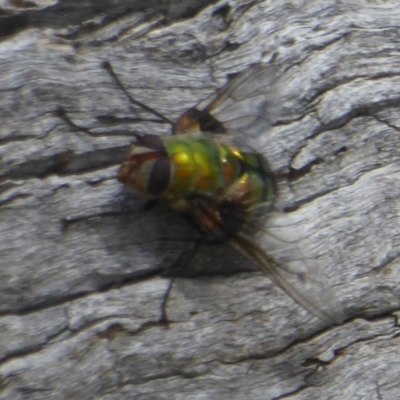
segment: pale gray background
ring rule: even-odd
[[[396,313],[399,309],[400,116],[400,10],[397,1],[174,1],[0,1],[0,399],[245,399],[399,399],[400,353],[399,329]],[[182,111],[221,86],[230,74],[244,70],[251,63],[272,61],[281,67],[283,112],[272,132],[260,138],[260,144],[273,169],[282,175],[281,199],[304,232],[303,252],[317,254],[348,320],[341,326],[329,327],[306,312],[230,250],[223,247],[202,247],[190,263],[193,272],[202,276],[176,279],[168,304],[169,330],[158,323],[163,297],[170,281],[161,272],[182,262],[195,244],[196,232],[172,212],[161,207],[144,212],[145,200],[122,187],[114,177],[131,140],[129,132],[168,133],[169,126],[136,120],[153,117],[133,107],[100,65],[103,60],[110,60],[129,92],[174,120]],[[73,121],[99,134],[95,137],[73,129],[53,112],[62,105]]]

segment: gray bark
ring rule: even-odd
[[[0,56],[0,233],[0,399],[263,399],[394,399],[399,397],[400,349],[397,314],[400,308],[399,216],[400,210],[400,94],[400,18],[397,1],[332,1],[126,2],[74,2],[63,0],[56,2],[2,1]],[[201,246],[191,259],[197,233],[174,213],[161,207],[145,210],[145,199],[121,186],[114,177],[134,132],[161,134],[170,132],[167,125],[144,120],[155,117],[132,105],[100,63],[109,60],[131,95],[172,119],[225,83],[228,76],[258,62],[274,62],[281,70],[283,112],[274,128],[259,140],[272,169],[281,175],[281,201],[286,213],[300,222],[303,253],[316,256],[347,318],[342,325],[330,326],[306,312],[226,246]],[[159,324],[164,297],[171,281],[164,272],[185,261],[193,272],[178,274],[166,306],[170,325]],[[54,111],[63,107],[72,121],[94,134],[73,128]]]

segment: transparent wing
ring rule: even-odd
[[[207,134],[220,134],[229,133],[235,135],[245,135],[255,139],[261,133],[269,129],[280,113],[280,105],[279,86],[277,82],[277,67],[258,63],[237,75],[218,91],[212,95],[184,113],[178,120],[174,126],[173,133],[178,134],[201,132]]]
[[[330,284],[330,280],[315,257],[306,257],[299,248],[302,239],[296,223],[289,225],[289,224],[264,227],[260,220],[246,217],[243,222],[243,213],[233,211],[238,209],[225,209],[229,214],[221,215],[223,208],[220,202],[206,198],[199,198],[192,208],[192,217],[208,238],[227,239],[228,243],[257,267],[298,304],[315,316],[325,321],[329,324],[340,324],[343,320],[343,312],[341,303]],[[252,234],[258,231],[264,234],[265,240],[262,247],[255,243],[256,238]]]
[[[343,311],[342,306],[334,291],[329,285],[323,271],[315,259],[306,259],[294,243],[285,241],[269,234],[270,241],[269,246],[273,254],[268,253],[245,235],[239,234],[231,240],[230,244],[237,250],[253,263],[279,287],[296,302],[305,309],[315,316],[331,324],[339,324],[343,322]]]

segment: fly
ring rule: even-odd
[[[227,242],[255,265],[302,307],[317,317],[329,323],[338,323],[342,321],[341,308],[321,277],[320,270],[315,261],[307,262],[295,243],[270,233],[272,255],[254,242],[253,235],[256,231],[268,232],[261,224],[261,219],[274,209],[277,197],[276,179],[262,154],[254,150],[252,144],[260,134],[266,134],[279,113],[279,89],[276,66],[259,64],[250,67],[232,79],[218,91],[184,113],[175,123],[149,107],[135,100],[133,102],[172,126],[172,135],[135,135],[135,142],[118,172],[118,180],[129,187],[148,196],[167,201],[171,207],[189,216],[209,240]],[[289,253],[300,267],[300,271],[285,264],[285,258],[273,253],[277,248]],[[110,65],[106,63],[106,67],[122,87]]]

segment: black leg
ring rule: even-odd
[[[97,135],[93,133],[88,129],[84,127],[78,125],[74,123],[68,115],[64,108],[60,107],[58,107],[55,112],[55,115],[64,120],[69,126],[75,130],[84,132],[85,133],[91,136],[95,137],[99,135]]]
[[[158,112],[152,108],[141,102],[133,98],[125,88],[117,75],[113,69],[109,61],[104,61],[102,64],[103,68],[107,70],[107,71],[114,80],[118,86],[123,92],[132,104],[136,105],[140,107],[144,110],[156,116],[164,123],[166,123],[172,126],[173,122],[162,114]]]
[[[194,257],[199,249],[204,242],[201,240],[196,240],[193,247],[187,252],[178,258],[176,264],[173,268],[173,275],[170,280],[170,283],[164,296],[163,300],[161,304],[161,314],[159,322],[167,328],[169,328],[169,322],[167,314],[167,310],[166,310],[169,297],[171,291],[174,283],[176,279],[179,275],[185,268],[190,260]]]

